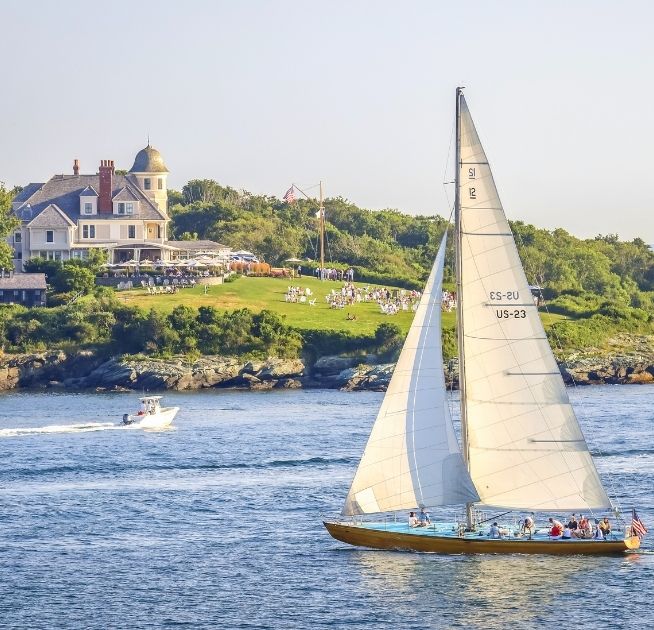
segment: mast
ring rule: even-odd
[[[457,309],[457,344],[458,348],[460,407],[462,446],[463,459],[467,469],[470,470],[466,390],[463,321],[462,286],[461,272],[462,268],[462,239],[461,216],[460,183],[461,157],[461,137],[460,104],[463,88],[457,86],[456,95],[456,139],[455,162],[455,234],[456,265]],[[473,527],[473,504],[469,502],[466,505],[466,523],[468,530]]]
[[[319,216],[320,244],[320,267],[321,271],[320,275],[320,279],[324,281],[324,252],[325,222],[324,213],[323,192],[323,188],[322,181],[320,181],[320,193]]]

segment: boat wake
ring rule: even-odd
[[[16,437],[32,435],[80,432],[87,432],[118,429],[124,429],[124,426],[113,423],[103,422],[97,423],[90,423],[63,425],[51,425],[39,427],[21,427],[0,429],[0,438]]]

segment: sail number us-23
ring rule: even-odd
[[[519,291],[508,290],[506,291],[489,291],[489,300],[492,302],[504,302],[519,301],[520,297]],[[523,308],[496,308],[495,312],[497,319],[519,319],[526,318],[526,310]]]

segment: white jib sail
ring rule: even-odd
[[[610,501],[602,485],[572,407],[537,311],[510,228],[502,207],[485,153],[480,142],[464,98],[461,97],[461,149],[460,182],[462,248],[462,266],[461,275],[470,474],[483,504],[533,510],[601,509],[610,507]]]
[[[348,515],[407,509],[423,506],[449,505],[479,500],[464,464],[453,428],[446,396],[441,343],[441,320],[442,280],[446,241],[444,236],[436,259],[364,452],[343,508],[343,514]]]

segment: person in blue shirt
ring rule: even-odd
[[[422,507],[418,516],[419,526],[421,527],[425,527],[429,525],[431,523],[428,512],[427,513],[424,507],[423,508]]]

